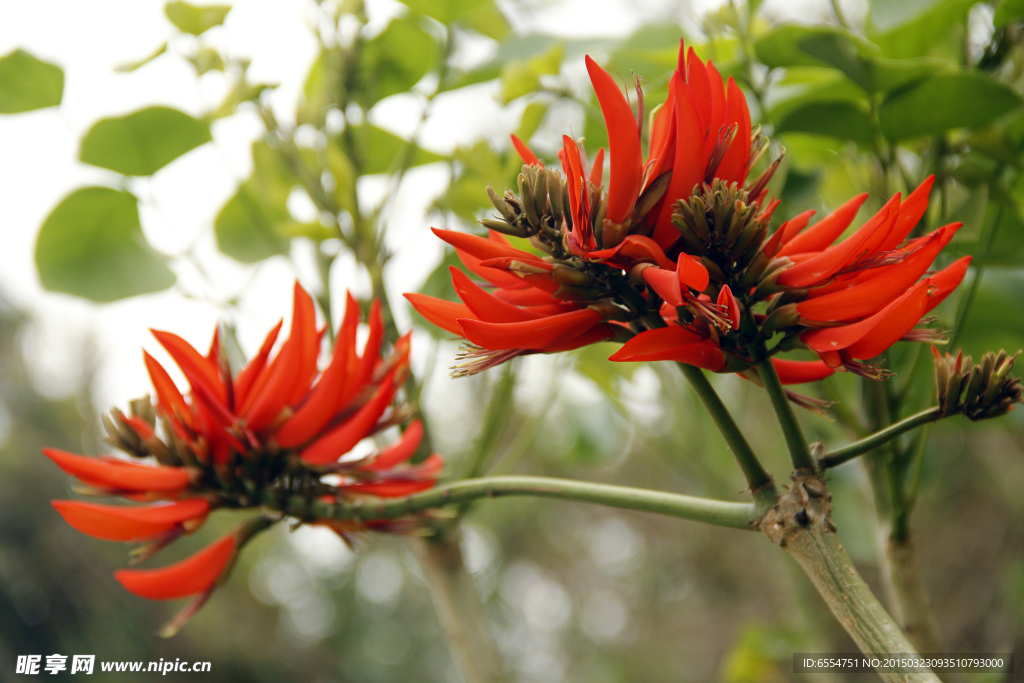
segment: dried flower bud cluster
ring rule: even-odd
[[[961,351],[955,356],[948,354],[942,355],[933,347],[937,399],[942,416],[946,417],[960,413],[975,421],[1001,416],[1014,408],[1014,404],[1021,402],[1024,388],[1020,379],[1010,374],[1016,358],[1022,351],[1009,356],[1004,349],[997,353],[987,352],[976,365],[970,356],[963,356]]]

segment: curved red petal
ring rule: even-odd
[[[186,521],[205,518],[211,507],[205,499],[194,498],[165,505],[138,507],[115,506],[76,501],[58,500],[50,502],[69,525],[80,532],[99,539],[124,542],[134,542],[148,540],[158,537],[178,527]]]
[[[163,568],[147,570],[120,570],[114,573],[114,578],[122,584],[126,590],[141,597],[154,600],[167,600],[181,598],[205,592],[214,586],[228,567],[235,554],[236,544],[234,537],[230,535],[224,537],[182,561]]]
[[[609,140],[610,175],[609,180],[607,218],[616,223],[622,223],[628,217],[639,194],[642,181],[643,167],[640,137],[632,110],[623,93],[612,77],[587,56],[585,60],[589,75],[604,117]]]
[[[145,351],[143,351],[145,365],[157,396],[158,406],[165,416],[172,420],[172,424],[177,424],[178,419],[184,421],[186,426],[191,426],[192,422],[191,410],[171,378],[162,365]]]
[[[242,405],[261,373],[265,370],[270,353],[283,325],[283,320],[280,320],[266,337],[258,353],[240,372],[235,380],[235,402],[236,406]]]
[[[302,460],[310,464],[319,465],[335,462],[351,450],[358,442],[375,432],[377,421],[387,408],[396,390],[393,370],[382,382],[370,400],[364,405],[350,418],[337,427],[329,431],[300,453]]]
[[[643,270],[642,275],[644,279],[651,287],[665,302],[674,307],[682,306],[684,302],[682,295],[680,279],[674,271],[666,270],[656,267],[651,267]]]
[[[751,139],[751,119],[745,96],[732,77],[729,77],[726,89],[726,99],[725,126],[737,125],[737,131],[732,143],[723,158],[716,173],[717,177],[729,182],[743,183],[748,172],[747,165],[750,157]],[[712,136],[717,135],[716,131],[712,131]]]
[[[452,282],[456,292],[462,300],[470,309],[475,317],[488,322],[500,323],[519,322],[536,319],[540,316],[503,301],[483,290],[458,269],[451,266]]]
[[[948,240],[958,227],[949,226],[920,239],[927,240],[926,244],[899,263],[881,268],[869,278],[851,282],[847,288],[816,297],[812,290],[811,297],[797,304],[797,310],[803,318],[818,321],[835,321],[859,319],[874,313],[904,292],[923,275]]]
[[[920,282],[876,314],[859,322],[839,327],[813,330],[802,335],[802,340],[818,353],[846,350],[851,357],[860,358],[870,358],[889,346],[915,325],[923,314],[927,296],[928,280]],[[906,328],[879,351],[871,355],[853,355],[852,347],[866,339],[870,340],[858,348],[862,351],[874,348],[879,340],[888,339],[895,327]]]
[[[963,280],[972,258],[971,256],[964,256],[959,259],[949,266],[929,278],[930,285],[927,303],[924,313],[928,313],[944,301]]]
[[[536,156],[523,141],[518,138],[515,134],[510,135],[513,145],[525,163],[529,165],[535,165],[543,167],[543,165]]]
[[[587,308],[530,321],[515,323],[489,323],[469,318],[458,321],[462,326],[468,340],[484,348],[492,350],[521,349],[544,350],[549,346],[566,341],[580,334],[603,319],[600,313]]]
[[[209,394],[222,403],[226,405],[226,388],[221,381],[218,369],[211,365],[208,359],[202,355],[182,338],[174,333],[157,330],[150,330],[153,335],[183,371],[188,373],[190,382],[201,382]]]
[[[930,192],[934,182],[935,176],[931,175],[922,182],[902,203],[895,227],[891,233],[878,249],[882,251],[888,251],[896,248],[910,233],[924,215],[928,208]]]
[[[148,491],[159,492],[178,491],[183,489],[189,484],[189,474],[185,469],[173,467],[151,466],[126,461],[102,460],[85,457],[57,449],[47,448],[41,451],[63,470],[87,484],[103,488],[143,492]]]
[[[672,167],[672,175],[669,185],[653,235],[653,240],[664,247],[673,243],[678,239],[678,231],[671,223],[674,203],[681,198],[688,198],[692,193],[695,186],[703,180],[707,158],[704,152],[705,131],[701,128],[700,117],[692,90],[674,74],[676,126],[675,155]]]
[[[795,235],[792,239],[786,241],[784,245],[778,252],[776,256],[788,256],[793,254],[815,252],[822,251],[832,244],[847,228],[851,224],[860,208],[870,195],[863,193],[848,201],[803,233]]]
[[[897,193],[873,218],[868,221],[852,235],[838,244],[803,262],[786,269],[778,278],[778,284],[789,287],[809,287],[828,279],[854,259],[862,255],[866,244],[878,234],[889,234],[898,215],[900,195]]]
[[[706,268],[697,260],[693,257],[684,253],[680,253],[676,265],[676,270],[680,283],[693,289],[699,293],[704,291],[709,286],[709,274]]]
[[[463,304],[456,303],[417,293],[405,293],[404,295],[418,312],[425,318],[436,325],[460,337],[464,336],[462,327],[456,320],[473,317],[473,311]]]
[[[835,368],[829,366],[822,361],[797,361],[773,358],[772,362],[783,385],[800,384],[821,380],[835,373]]]
[[[380,452],[376,458],[362,469],[373,471],[384,471],[407,461],[415,454],[421,443],[424,433],[422,422],[414,419],[404,431],[400,440]]]

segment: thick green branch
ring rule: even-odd
[[[756,509],[750,504],[707,499],[685,495],[629,487],[536,476],[495,476],[455,481],[408,497],[369,502],[335,503],[312,501],[302,496],[291,496],[283,502],[270,493],[264,499],[263,504],[301,519],[369,520],[392,519],[431,509],[461,504],[483,498],[510,496],[536,496],[591,503],[624,509],[650,512],[739,529],[755,530]]]
[[[775,410],[786,441],[794,468],[798,470],[811,470],[815,468],[815,463],[807,443],[779,377],[770,359],[766,358],[757,364],[757,368]]]
[[[819,468],[824,469],[835,467],[872,450],[884,444],[902,434],[923,425],[939,420],[942,416],[938,407],[933,407],[910,416],[855,442],[825,454],[817,460]]]

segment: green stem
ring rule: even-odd
[[[771,476],[763,467],[725,405],[701,369],[684,363],[676,363],[689,382],[714,421],[741,468],[757,504],[758,510],[762,513],[778,501],[778,492]],[[649,330],[667,326],[661,315],[651,313],[641,318]]]
[[[769,357],[757,363],[757,368],[775,410],[786,441],[794,468],[798,470],[815,470],[815,463],[807,443],[779,377]]]
[[[933,407],[912,415],[866,437],[840,448],[827,453],[818,459],[818,468],[825,469],[835,467],[872,450],[886,443],[899,435],[923,425],[939,420],[942,416],[938,407]]]
[[[591,503],[624,509],[656,513],[738,529],[754,530],[753,522],[757,515],[752,504],[707,499],[685,495],[630,487],[537,476],[495,476],[454,481],[411,496],[370,502],[336,503],[312,501],[302,496],[292,496],[283,503],[272,492],[265,496],[264,504],[301,519],[368,520],[393,519],[431,509],[457,505],[483,498],[511,496],[536,496]]]
[[[764,468],[756,456],[721,399],[701,369],[684,363],[677,363],[722,434],[743,472],[760,510],[766,509],[775,503],[778,498],[778,493],[772,478]]]

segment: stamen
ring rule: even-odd
[[[468,377],[479,373],[508,361],[515,357],[532,352],[530,350],[522,349],[488,350],[471,343],[460,344],[460,353],[455,357],[458,363],[451,369],[451,376],[455,378]]]

